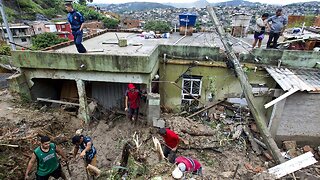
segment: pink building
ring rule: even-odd
[[[67,22],[56,22],[55,24],[57,31],[57,35],[59,35],[59,37],[64,38],[68,38],[69,40],[73,40],[73,37],[71,27],[69,23]]]

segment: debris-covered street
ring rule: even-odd
[[[92,137],[94,145],[97,150],[97,166],[101,171],[100,179],[120,179],[121,170],[125,170],[121,178],[128,179],[169,179],[175,166],[165,160],[159,161],[158,154],[154,148],[152,137],[156,137],[162,142],[162,138],[157,134],[157,129],[146,125],[144,117],[140,118],[138,123],[129,122],[122,113],[104,112],[100,119],[94,120],[86,129],[73,112],[64,111],[59,104],[45,104],[26,103],[9,94],[8,90],[3,90],[0,97],[1,133],[0,159],[1,163],[1,179],[23,179],[27,164],[34,148],[39,144],[38,140],[41,135],[48,135],[55,143],[59,145],[70,158],[72,149],[71,138],[78,129],[84,129],[83,133]],[[179,146],[177,155],[187,156],[199,160],[203,167],[203,179],[250,179],[254,178],[261,179],[275,179],[268,175],[258,176],[269,168],[275,166],[272,157],[264,147],[257,129],[247,109],[234,107],[229,103],[220,103],[208,111],[209,115],[200,114],[191,118],[185,118],[186,114],[174,114],[162,113],[162,117],[166,122],[167,126],[178,134],[181,140]],[[291,158],[309,151],[319,160],[319,149],[309,146],[299,147],[293,142],[285,142],[283,151],[287,152],[286,157]],[[86,174],[84,170],[83,160],[78,157],[69,161],[72,174],[71,179],[86,179]],[[133,142],[134,146],[130,151],[127,167],[121,167],[122,152],[124,145],[128,142]],[[315,178],[319,178],[320,167],[318,163],[302,170],[303,174]],[[186,178],[202,179],[198,175],[186,174]],[[303,179],[297,172],[294,178]],[[293,174],[284,176],[293,180]],[[67,175],[66,166],[64,170]]]

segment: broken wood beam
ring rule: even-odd
[[[249,125],[245,125],[243,131],[244,129],[245,134],[247,135],[250,142],[253,150],[255,151],[257,155],[261,155],[262,154],[261,150],[260,150],[258,145],[256,141],[255,141],[253,136],[251,132],[249,127],[247,126]]]
[[[258,144],[265,149],[268,149],[266,144],[265,144],[256,138],[254,138],[254,141]]]
[[[19,147],[19,145],[5,144],[0,144],[0,146],[12,147],[17,148]]]
[[[130,151],[132,148],[134,146],[132,142],[128,141],[129,142],[126,142],[124,146],[122,151],[122,155],[120,165],[122,167],[127,167],[130,154]],[[121,167],[118,171],[118,172],[120,175],[124,175],[126,171],[126,169],[122,168]]]
[[[220,100],[211,105],[193,114],[188,116],[187,118],[190,118],[203,112],[217,105],[223,101]]]
[[[267,120],[263,113],[257,108],[258,106],[255,101],[252,91],[252,88],[248,80],[247,76],[244,72],[238,59],[234,52],[232,47],[229,43],[229,41],[226,34],[215,13],[213,7],[207,5],[207,9],[212,20],[216,30],[225,48],[228,59],[231,61],[235,72],[240,82],[241,87],[243,91],[249,107],[258,127],[261,134],[269,150],[277,163],[285,162],[284,158],[281,154],[280,150],[271,135],[268,129],[266,124]]]
[[[160,141],[155,137],[152,137],[153,142],[154,144],[155,150],[158,154],[159,161],[161,161],[165,158],[161,145]]]
[[[37,101],[41,101],[54,103],[63,104],[69,105],[80,106],[79,104],[75,103],[66,102],[57,100],[53,100],[44,98],[37,98]]]
[[[265,109],[269,108],[270,107],[275,104],[291,95],[300,90],[299,88],[295,87],[291,89],[290,90],[279,97],[275,99],[264,105]]]
[[[306,153],[301,155],[283,163],[272,168],[268,169],[268,173],[272,174],[273,175],[277,178],[280,178],[286,175],[294,172],[311,165],[317,163],[317,161],[311,151]]]
[[[186,147],[182,146],[179,146],[178,149],[187,150],[193,149],[194,150],[211,150],[215,152],[222,153],[222,151],[218,149],[221,147],[200,147],[196,146],[198,147],[194,146],[190,146]]]

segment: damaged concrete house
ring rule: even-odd
[[[105,108],[124,109],[124,94],[128,83],[134,83],[149,93],[144,112],[148,117],[148,121],[151,122],[160,117],[160,105],[175,112],[187,110],[208,104],[213,101],[234,98],[243,99],[243,91],[233,70],[225,63],[226,57],[214,33],[201,33],[188,36],[181,40],[181,36],[174,34],[168,39],[146,39],[133,32],[108,32],[104,31],[83,42],[90,52],[86,54],[77,54],[74,46],[69,42],[50,48],[46,51],[13,51],[11,64],[20,68],[21,73],[9,78],[11,90],[17,92],[24,97],[33,99],[42,98],[50,100],[59,100],[67,102],[72,102],[79,106],[80,118],[87,122],[90,121],[87,98],[94,99]],[[294,140],[305,143],[309,142],[314,143],[319,142],[319,104],[320,75],[319,64],[320,52],[310,51],[296,51],[261,49],[256,49],[246,54],[244,49],[235,47],[240,55],[240,61],[250,83],[259,110],[266,116],[271,134],[277,142],[285,140]],[[159,86],[159,94],[152,93],[152,85],[157,82]],[[118,47],[118,39],[124,39],[128,42],[125,47]],[[161,77],[154,82],[156,73]]]

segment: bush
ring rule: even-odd
[[[113,19],[105,17],[102,21],[104,24],[105,28],[113,29],[117,29],[119,22],[119,20],[115,19]]]
[[[48,47],[64,42],[68,41],[69,40],[65,38],[61,38],[57,35],[53,33],[51,33],[45,32],[47,33],[40,34],[33,37],[32,36],[33,49],[38,50]]]
[[[5,44],[1,44],[0,47],[0,55],[6,55],[10,56],[11,54],[11,50],[9,46],[10,45]]]
[[[74,4],[74,8],[78,11],[84,16],[85,20],[96,20],[101,21],[103,22],[105,27],[107,28],[114,29],[118,27],[119,21],[120,20],[109,18],[108,18],[104,15],[94,10],[80,4]]]
[[[145,24],[144,28],[147,30],[156,31],[160,31],[162,33],[170,31],[171,29],[168,23],[164,21],[149,21]]]

